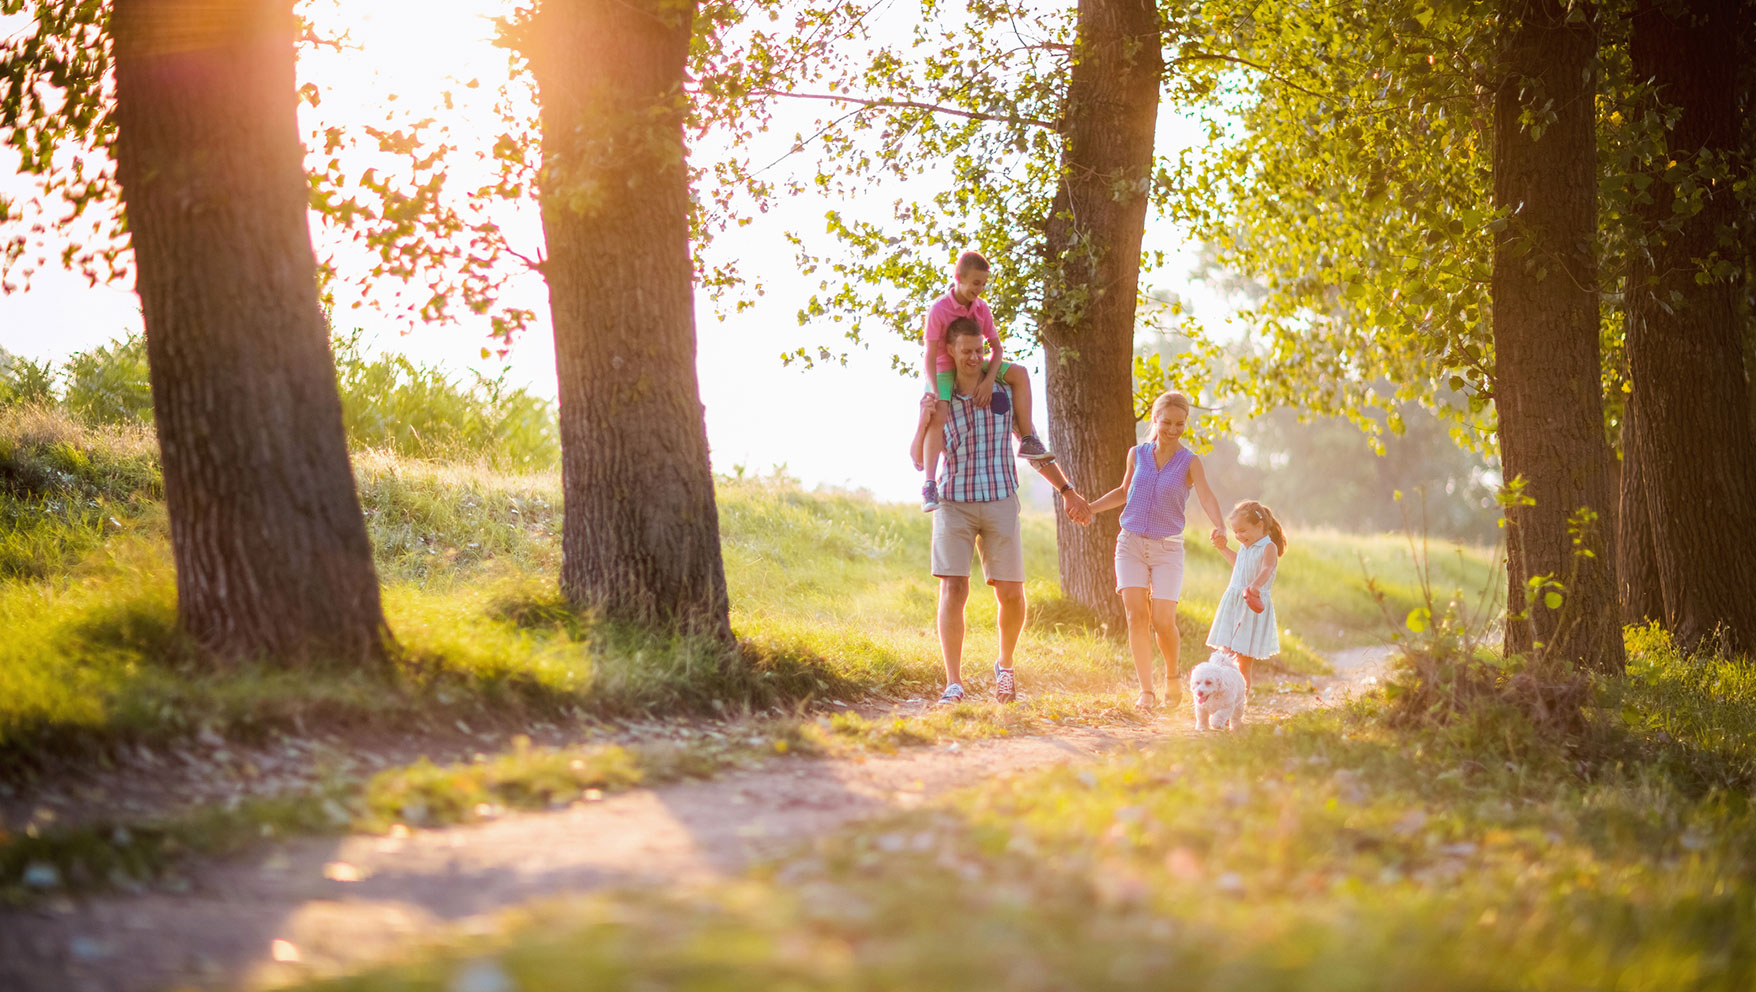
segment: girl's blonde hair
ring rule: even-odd
[[[1157,423],[1162,412],[1167,408],[1174,407],[1181,409],[1186,415],[1190,414],[1192,409],[1192,403],[1189,397],[1181,392],[1174,391],[1160,394],[1153,402],[1150,415],[1151,431],[1149,440],[1157,441]]]
[[[1284,554],[1288,543],[1282,526],[1268,507],[1256,500],[1242,500],[1235,505],[1228,517],[1228,522],[1241,518],[1246,518],[1264,525],[1268,535],[1277,548],[1277,553]]]

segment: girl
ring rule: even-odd
[[[1278,560],[1288,544],[1282,527],[1270,509],[1255,500],[1239,501],[1227,519],[1241,547],[1236,553],[1229,548],[1222,532],[1216,532],[1215,547],[1234,565],[1231,580],[1218,605],[1206,643],[1209,647],[1229,651],[1235,656],[1248,689],[1254,662],[1278,653],[1277,625],[1270,592]]]
[[[1224,541],[1219,504],[1206,479],[1201,459],[1179,443],[1190,416],[1191,402],[1183,392],[1167,392],[1156,398],[1151,411],[1151,434],[1148,441],[1129,450],[1121,484],[1089,505],[1093,513],[1123,506],[1115,555],[1117,590],[1122,597],[1127,617],[1129,642],[1141,689],[1136,705],[1144,709],[1157,705],[1153,689],[1152,652],[1154,635],[1168,667],[1167,702],[1175,706],[1180,685],[1178,667],[1179,637],[1175,615],[1183,578],[1185,509],[1191,489],[1195,492],[1208,519],[1214,524],[1213,541]]]

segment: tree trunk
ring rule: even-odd
[[[1046,360],[1046,392],[1053,446],[1063,470],[1084,493],[1096,495],[1118,484],[1134,434],[1132,363],[1141,248],[1153,161],[1154,132],[1163,67],[1158,12],[1151,0],[1080,0],[1076,46],[1062,122],[1063,171],[1045,231],[1046,276],[1041,334]],[[1115,588],[1113,559],[1118,516],[1106,514],[1086,528],[1057,517],[1062,594],[1096,611],[1116,631],[1122,630],[1123,614]]]
[[[1496,237],[1492,276],[1493,320],[1496,352],[1495,389],[1503,467],[1508,480],[1522,477],[1524,501],[1507,509],[1510,618],[1505,639],[1508,653],[1524,653],[1540,646],[1545,656],[1603,671],[1621,672],[1624,658],[1615,594],[1614,511],[1600,384],[1599,317],[1596,282],[1595,87],[1596,34],[1588,7],[1567,4],[1559,0],[1503,0],[1505,76],[1496,93],[1494,200],[1510,222]],[[1546,577],[1565,586],[1561,609],[1545,606],[1547,587],[1518,612],[1532,577]],[[1520,121],[1525,111],[1533,111],[1536,127]]]
[[[555,0],[541,4],[532,23],[531,64],[540,90],[544,161],[540,192],[548,255],[543,269],[550,291],[558,365],[564,501],[562,590],[575,606],[613,619],[647,625],[670,625],[730,642],[731,637],[716,506],[697,376],[689,222],[691,211],[683,129],[686,101],[683,86],[695,11],[693,0]]]
[[[1627,351],[1633,400],[1643,413],[1635,423],[1633,452],[1642,472],[1662,592],[1664,621],[1680,644],[1693,648],[1722,630],[1734,651],[1756,650],[1756,558],[1727,532],[1756,508],[1756,437],[1752,437],[1738,308],[1742,262],[1720,277],[1698,282],[1702,260],[1736,254],[1731,231],[1739,210],[1729,179],[1702,183],[1699,210],[1677,210],[1675,182],[1690,182],[1705,157],[1721,163],[1737,153],[1739,124],[1734,94],[1739,21],[1737,0],[1703,0],[1685,5],[1643,0],[1635,10],[1630,54],[1635,78],[1653,81],[1656,102],[1681,113],[1648,169],[1648,201],[1635,206],[1645,243],[1629,253]]]
[[[1635,423],[1638,418],[1637,404],[1631,396],[1625,408],[1622,429],[1623,460],[1620,482],[1617,549],[1618,589],[1622,621],[1626,624],[1642,624],[1662,620],[1664,613],[1664,598],[1645,490],[1647,463],[1633,454]]]
[[[1738,315],[1742,328],[1744,378],[1748,399],[1749,418],[1752,431],[1756,434],[1756,244],[1756,197],[1746,197],[1742,199],[1737,229],[1737,260],[1743,265],[1744,279],[1738,301]],[[1737,117],[1741,124],[1739,139],[1742,160],[1747,163],[1756,161],[1756,0],[1742,0],[1742,30],[1738,32],[1737,63],[1734,104]]]
[[[202,645],[222,658],[382,664],[390,651],[371,551],[350,468],[326,321],[319,307],[315,265],[307,224],[307,188],[296,122],[292,0],[116,0],[111,23],[116,55],[117,170],[137,265],[177,582],[179,621]]]

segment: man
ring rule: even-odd
[[[1017,494],[1018,482],[1011,441],[1012,413],[1010,392],[1004,382],[996,382],[987,408],[979,407],[971,395],[983,380],[983,337],[977,322],[962,316],[946,327],[944,346],[954,363],[955,387],[944,432],[945,450],[937,482],[940,504],[934,516],[931,557],[933,573],[940,581],[937,624],[948,684],[939,702],[952,705],[962,700],[961,660],[972,553],[980,551],[984,574],[998,601],[999,654],[994,664],[996,700],[1010,703],[1017,697],[1012,655],[1025,620],[1024,565]],[[1065,512],[1076,524],[1088,523],[1092,515],[1086,502],[1054,463],[1033,461],[1032,466],[1063,495]]]

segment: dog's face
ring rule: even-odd
[[[1222,687],[1214,672],[1210,670],[1193,673],[1191,680],[1191,690],[1198,703],[1205,704],[1211,698],[1220,694]]]
[[[1223,651],[1216,651],[1208,661],[1196,666],[1190,675],[1190,690],[1198,706],[1206,706],[1210,701],[1223,705],[1237,690],[1234,684],[1241,681],[1236,665],[1230,655]]]

